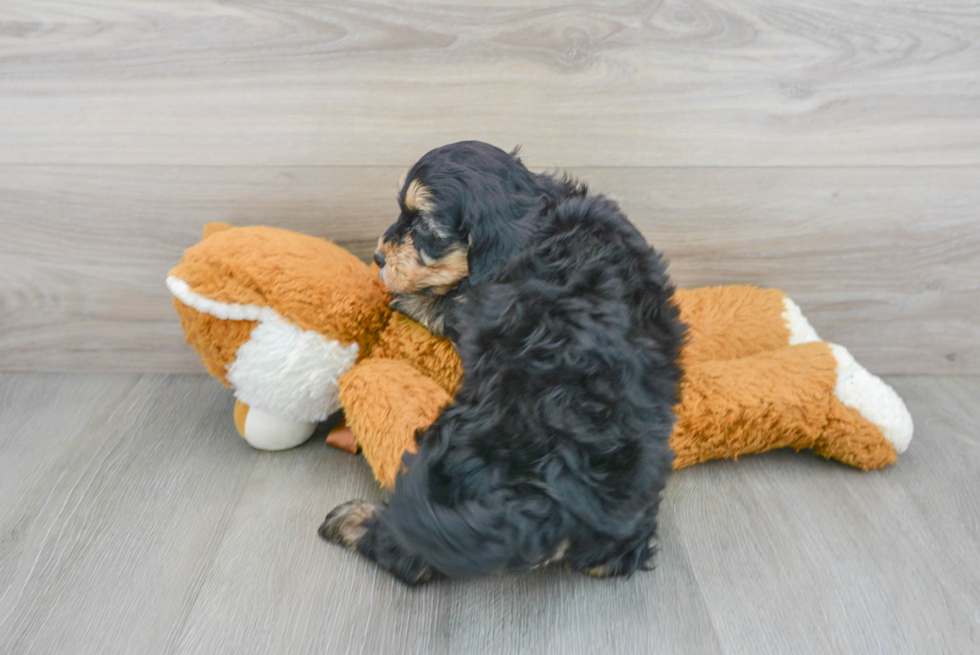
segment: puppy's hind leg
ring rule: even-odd
[[[656,549],[654,545],[645,544],[625,553],[617,556],[599,564],[594,564],[581,569],[583,573],[596,578],[607,578],[624,576],[629,577],[638,570],[647,570],[651,568],[649,561]],[[650,540],[652,544],[656,540]]]
[[[601,548],[605,552],[601,555],[594,551],[596,558],[591,561],[587,560],[573,567],[593,577],[602,578],[624,576],[629,577],[638,570],[648,570],[652,568],[652,560],[658,549],[658,540],[656,534],[656,518],[659,505],[659,501],[647,509],[647,521],[632,537],[615,545],[611,548]]]
[[[318,531],[319,535],[327,541],[341,545],[366,557],[391,573],[408,585],[413,586],[429,582],[437,577],[437,572],[429,565],[419,558],[404,551],[388,531],[380,517],[385,508],[383,505],[361,500],[354,500],[338,506],[328,514]]]

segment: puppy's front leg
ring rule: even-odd
[[[391,573],[408,585],[413,586],[429,582],[438,576],[437,572],[430,566],[419,558],[406,553],[390,533],[381,518],[386,506],[361,500],[354,500],[338,506],[328,514],[318,531],[321,537],[327,541],[341,545],[366,557]]]

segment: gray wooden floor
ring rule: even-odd
[[[619,581],[601,581],[552,569],[525,576],[438,583],[419,590],[406,589],[370,565],[321,542],[314,531],[325,512],[341,500],[379,495],[362,460],[327,446],[318,438],[282,454],[254,452],[236,436],[230,418],[232,399],[215,381],[203,375],[5,373],[0,382],[0,653],[599,653],[980,653],[980,377],[899,377],[889,379],[907,399],[918,428],[910,449],[893,468],[866,474],[803,453],[781,452],[694,467],[672,476],[662,511],[662,548],[655,571]]]

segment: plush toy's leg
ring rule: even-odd
[[[424,375],[405,361],[389,359],[368,359],[357,365],[340,379],[340,399],[345,411],[346,420],[375,476],[383,486],[391,488],[402,465],[402,456],[407,451],[413,453],[417,452],[416,431],[431,425],[436,419],[444,406],[451,402],[450,396],[431,378]]]
[[[255,407],[251,407],[237,400],[234,411],[234,421],[240,435],[253,447],[257,449],[272,451],[289,449],[304,443],[315,431],[316,423],[288,420],[275,416]]]
[[[791,345],[818,341],[819,337],[795,303],[779,290],[744,286],[718,286],[676,291],[674,298],[680,310],[681,318],[688,326],[688,339],[682,355],[682,362],[685,366],[707,361],[736,359]]]
[[[728,458],[785,447],[814,449],[815,453],[867,470],[893,463],[898,453],[904,452],[912,436],[912,420],[901,398],[888,385],[859,365],[845,349],[822,341],[783,348],[732,361],[704,362],[688,366],[682,388],[682,401],[677,407],[678,421],[670,442],[676,456],[675,469],[713,459]]]
[[[341,421],[340,424],[335,426],[329,433],[326,440],[327,445],[355,454],[359,451],[353,431],[347,426],[345,421]]]

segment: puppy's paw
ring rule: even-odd
[[[584,573],[595,578],[605,578],[615,576],[614,568],[608,564],[604,564],[587,568],[583,570]]]
[[[613,561],[593,566],[583,569],[582,572],[594,578],[601,579],[623,577],[631,577],[634,571],[624,565],[620,559]]]
[[[357,545],[367,531],[364,523],[380,510],[380,505],[359,499],[339,505],[328,514],[318,530],[319,535],[327,541],[338,544],[353,550],[357,550]]]

